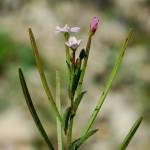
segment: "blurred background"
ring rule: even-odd
[[[64,40],[62,35],[54,35],[56,25],[64,26],[66,24],[73,26],[79,26],[82,31],[76,36],[82,40],[81,48],[85,46],[89,27],[89,23],[93,16],[98,16],[100,19],[100,27],[94,37],[90,54],[87,72],[84,83],[84,89],[88,91],[79,108],[75,122],[74,131],[74,138],[77,138],[84,127],[94,107],[103,87],[104,83],[110,72],[117,54],[130,28],[134,28],[134,35],[125,55],[121,69],[105,102],[98,117],[94,127],[99,129],[97,134],[87,141],[85,145],[81,147],[81,150],[116,150],[119,144],[120,144],[135,120],[140,116],[144,116],[144,120],[129,146],[128,150],[150,150],[150,0],[75,0],[73,1],[65,0],[0,0],[0,92],[0,150],[48,150],[36,127],[29,112],[24,99],[18,77],[18,67],[22,67],[27,81],[28,86],[36,108],[45,128],[55,145],[57,144],[56,137],[56,131],[55,120],[52,116],[48,101],[43,89],[36,67],[27,31],[28,27],[31,27],[35,35],[38,45],[47,77],[54,96],[55,88],[55,73],[56,69],[60,69],[61,73],[61,79],[62,87],[61,96],[63,108],[68,107],[68,102],[66,98],[66,86],[67,82],[66,73],[67,75],[65,60]]]

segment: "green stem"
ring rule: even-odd
[[[74,94],[72,98],[71,96],[71,116],[70,117],[68,130],[67,135],[67,146],[69,147],[72,142],[72,132],[73,128],[74,114]]]
[[[82,136],[84,137],[88,132],[92,126],[101,108],[102,104],[103,104],[106,97],[112,85],[113,80],[114,80],[120,67],[122,60],[123,57],[128,44],[133,32],[133,30],[131,30],[128,35],[120,51],[118,58],[116,60],[115,64],[109,77],[105,85],[104,89],[102,93],[94,110],[88,122],[86,127],[83,131],[81,135]]]
[[[91,44],[92,38],[92,34],[90,34],[88,40],[86,48],[86,55],[84,59],[82,69],[80,70],[82,70],[79,81],[77,89],[77,95],[79,95],[81,93],[83,81],[86,69],[89,55]]]
[[[31,43],[35,58],[37,67],[39,72],[42,83],[45,91],[52,107],[54,114],[58,117],[61,122],[62,120],[62,119],[58,110],[55,103],[51,93],[51,90],[50,90],[47,82],[46,79],[43,69],[40,59],[39,53],[38,50],[34,36],[32,31],[30,27],[29,29],[29,34]]]
[[[70,96],[71,95],[70,99],[71,103],[71,115],[69,121],[69,125],[67,135],[67,147],[69,147],[72,142],[72,134],[73,128],[74,114],[74,94],[72,90],[71,92]],[[72,83],[72,79],[70,82]]]
[[[73,123],[73,117],[71,116],[69,125],[68,129],[67,138],[67,147],[69,147],[72,142],[72,137]]]
[[[90,48],[92,36],[90,33],[88,40],[86,48],[86,56],[84,60],[82,71],[79,81],[79,83],[77,89],[77,95],[80,94],[82,87],[83,80],[87,64],[88,60],[88,59]],[[73,124],[75,112],[73,104],[74,98],[74,94],[76,93],[70,93],[72,94],[71,97],[71,111],[72,115],[71,113],[70,123],[68,128],[67,139],[67,145],[69,146],[71,144],[72,140],[72,136]],[[73,53],[73,58],[75,55],[75,53]],[[70,78],[70,83],[72,83],[72,81]],[[72,63],[74,64],[75,62],[73,61]],[[73,75],[72,73],[71,75]]]
[[[61,113],[61,109],[60,94],[60,76],[59,71],[56,71],[56,104],[59,112]],[[63,150],[63,142],[62,129],[62,125],[58,117],[56,118],[57,124],[57,132],[58,146],[58,150]]]
[[[72,55],[72,63],[75,68],[75,50],[73,50]]]
[[[68,46],[66,45],[65,44],[66,54],[66,62],[69,68],[68,71],[69,76],[68,79],[68,95],[70,99],[71,93],[70,95],[71,86],[70,88],[71,84],[71,77],[72,79],[71,70],[71,61],[70,50]],[[70,36],[69,33],[64,33],[65,42],[67,42]]]
[[[64,46],[66,47],[66,61],[69,65],[70,63],[70,51],[68,46]]]
[[[66,54],[66,61],[70,66],[70,51],[68,46],[66,45],[65,44]],[[70,34],[69,36],[69,33],[65,32],[67,33],[64,33],[65,42],[67,42],[69,38]]]

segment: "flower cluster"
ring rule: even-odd
[[[56,26],[55,34],[56,33],[68,33],[68,34],[72,33],[76,33],[80,31],[80,28],[78,27],[70,27],[66,24],[64,27]],[[73,50],[76,50],[80,44],[81,42],[81,40],[76,40],[78,39],[74,36],[70,37],[69,39],[65,44]],[[93,17],[93,18],[90,24],[90,31],[93,35],[95,33],[98,28],[99,22],[99,21],[98,17]]]
[[[55,34],[56,33],[63,33],[65,37],[67,33],[68,36],[67,41],[66,40],[65,45],[73,51],[75,52],[79,46],[81,42],[81,38],[80,40],[76,40],[78,39],[74,36],[70,36],[71,33],[76,33],[80,31],[80,27],[70,27],[66,24],[64,27],[56,26]],[[96,31],[98,29],[99,21],[98,17],[93,17],[93,18],[90,24],[90,36],[92,36]],[[74,59],[73,57],[72,59]]]
[[[76,33],[80,31],[80,28],[78,27],[70,27],[66,24],[64,27],[56,26],[56,30],[55,33],[64,33],[64,35],[68,34],[69,35],[71,33]],[[66,45],[73,50],[76,50],[79,46],[81,42],[81,40],[76,40],[78,39],[74,36],[70,36],[72,37],[69,37],[68,41],[65,42]]]
[[[89,30],[90,30],[86,48],[84,50],[84,48],[79,52],[79,56],[77,58],[76,53],[76,52],[81,43],[81,39],[78,40],[75,36],[72,36],[73,33],[76,33],[80,31],[80,28],[78,27],[71,27],[66,24],[64,27],[56,26],[55,34],[56,33],[60,33],[64,34],[65,39],[66,53],[66,60],[69,70],[69,79],[68,92],[69,98],[71,101],[71,109],[73,109],[75,94],[79,95],[81,92],[81,88],[83,77],[81,76],[84,76],[86,65],[87,67],[87,62],[90,49],[91,41],[92,37],[95,33],[98,28],[99,22],[99,21],[98,17],[93,17],[92,21],[91,21]],[[77,84],[79,83],[79,79],[81,84],[81,85]],[[81,68],[82,67],[84,68]]]

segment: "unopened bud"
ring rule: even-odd
[[[98,28],[99,22],[99,18],[97,17],[93,17],[93,18],[90,25],[90,29],[93,34],[95,33]]]

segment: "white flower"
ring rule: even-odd
[[[70,37],[69,39],[65,44],[73,50],[76,50],[79,46],[81,42],[81,40],[77,40],[76,37],[72,36],[74,37]]]
[[[64,27],[56,26],[56,28],[55,32],[58,33],[62,33],[60,32],[65,33],[66,32],[71,33],[71,32],[75,33],[80,31],[80,28],[78,27],[70,27],[66,24]]]
[[[80,28],[78,27],[71,27],[70,30],[70,32],[74,32],[75,33],[80,31]]]

